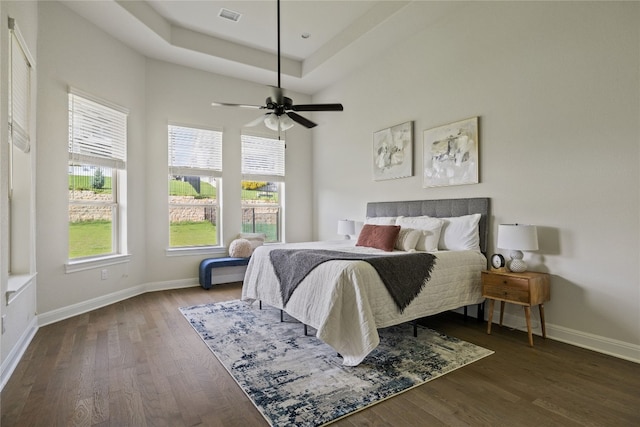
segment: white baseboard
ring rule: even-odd
[[[34,316],[14,347],[11,350],[0,367],[0,391],[2,390],[13,373],[25,352],[38,330],[38,319]]]
[[[186,279],[157,282],[150,282],[120,291],[44,313],[38,314],[38,326],[44,326],[53,323],[81,314],[145,293],[150,292],[200,286],[197,278]],[[244,278],[244,270],[227,274],[216,274],[212,279],[212,284],[219,284],[235,282],[241,282]]]
[[[574,330],[551,324],[546,324],[547,333],[547,337],[562,342],[609,355],[636,363],[640,363],[640,346],[625,342],[605,337]]]
[[[615,357],[633,362],[640,363],[640,345],[625,342],[552,324],[546,322],[546,332],[547,338],[562,342]],[[505,313],[503,322],[503,326],[526,332],[527,330],[524,315],[522,317],[511,314]],[[532,327],[532,331],[534,335],[541,336],[541,330],[539,317],[532,315],[531,321]],[[499,309],[494,311],[493,324],[499,324]]]
[[[197,278],[160,282],[151,282],[102,296],[48,312],[38,314],[38,322],[39,326],[44,326],[53,323],[78,315],[121,301],[149,292],[199,286]]]

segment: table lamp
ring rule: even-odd
[[[508,266],[510,271],[515,272],[526,272],[527,266],[523,259],[523,251],[533,251],[538,250],[538,244],[537,229],[535,225],[511,224],[500,224],[498,230],[497,247],[500,249],[507,249],[511,251],[509,255],[511,260]]]
[[[355,221],[351,220],[339,220],[338,225],[338,234],[340,235],[344,235],[346,239],[350,239],[350,235],[355,235]]]

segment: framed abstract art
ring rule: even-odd
[[[478,116],[423,131],[423,188],[432,187],[471,184],[475,184],[479,182],[478,168],[479,164],[478,149],[479,142],[478,125]]]
[[[413,122],[407,122],[375,132],[373,136],[373,177],[374,181],[386,180],[409,177],[413,176]]]

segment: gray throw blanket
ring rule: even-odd
[[[434,255],[427,253],[416,253],[400,255],[382,255],[354,253],[328,250],[300,249],[275,249],[270,251],[270,259],[280,283],[282,299],[285,307],[293,292],[304,278],[316,267],[322,263],[333,260],[358,260],[367,262],[375,268],[384,284],[398,307],[401,313],[419,293],[429,279],[436,259]]]

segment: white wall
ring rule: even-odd
[[[41,281],[38,287],[38,308],[41,324],[49,322],[149,290],[198,284],[198,263],[207,255],[168,256],[167,135],[167,122],[223,129],[224,133],[223,210],[223,241],[228,244],[240,230],[240,128],[255,117],[255,111],[212,108],[212,100],[258,104],[271,93],[267,87],[146,58],[105,33],[61,4],[54,2],[40,2],[39,73],[39,131],[41,149],[38,154],[38,223],[37,246],[38,272]],[[101,280],[101,268],[65,274],[68,249],[67,206],[67,141],[68,135],[67,91],[68,85],[130,109],[128,128],[128,204],[127,209],[130,262],[107,267],[109,279]],[[309,240],[313,232],[306,218],[311,218],[311,132],[297,127],[286,133],[286,212],[304,218],[303,222],[287,222],[285,233],[288,240]],[[311,97],[293,93],[297,102],[309,102]]]
[[[454,13],[409,37],[401,44],[313,98],[341,100],[346,110],[327,127],[318,127],[314,134],[314,180],[316,237],[322,239],[335,238],[337,218],[363,219],[367,201],[431,199],[481,196],[492,198],[492,247],[498,224],[507,222],[534,223],[540,227],[540,251],[525,255],[532,270],[552,273],[552,300],[545,304],[549,336],[640,360],[640,206],[639,202],[640,88],[640,4],[636,2],[486,2],[461,4]],[[480,184],[439,188],[421,188],[422,134],[425,129],[474,116],[480,116]],[[410,120],[415,124],[414,177],[375,183],[372,179],[372,132]],[[513,326],[525,327],[521,308],[508,307]],[[429,2],[411,3],[414,13],[429,14]]]
[[[0,5],[0,84],[0,119],[2,131],[0,135],[0,286],[0,314],[2,318],[2,333],[0,337],[0,388],[4,385],[30,340],[37,330],[36,311],[35,244],[35,160],[37,148],[37,137],[35,124],[37,99],[35,90],[31,93],[32,121],[30,130],[31,148],[29,154],[14,150],[12,174],[9,167],[9,155],[8,133],[5,125],[8,121],[9,47],[10,42],[8,26],[8,17],[14,18],[29,53],[34,58],[37,54],[38,21],[37,4],[32,2],[11,2],[3,1]],[[13,195],[11,201],[11,216],[9,212],[9,175],[13,176]],[[37,76],[32,72],[31,83],[34,89],[37,85]]]
[[[147,265],[146,280],[152,282],[197,277],[199,263],[205,256],[201,254],[182,256],[166,256],[169,238],[167,184],[167,126],[169,122],[192,126],[202,126],[223,131],[222,219],[223,223],[222,239],[227,247],[241,230],[240,174],[241,150],[240,137],[242,127],[264,113],[249,109],[211,107],[211,101],[251,104],[261,103],[271,93],[268,87],[154,60],[148,60],[147,73],[147,123],[148,149],[146,160],[148,167],[146,191],[147,214],[146,219],[147,247]],[[290,241],[311,240],[312,230],[307,221],[295,221],[296,218],[310,218],[312,201],[311,192],[311,133],[299,126],[295,126],[283,135],[286,140],[285,168],[286,172],[285,191],[286,239]],[[268,137],[274,137],[274,133],[262,126],[248,129]],[[296,102],[309,102],[309,96],[291,93]]]
[[[108,36],[61,4],[54,2],[39,2],[39,76],[38,131],[39,136],[37,194],[37,231],[38,311],[42,314],[126,289],[144,282],[146,272],[145,207],[146,153],[145,58]],[[128,240],[131,262],[108,267],[108,280],[100,280],[100,269],[92,269],[66,274],[64,268],[68,254],[68,91],[70,86],[129,109],[127,162],[130,166],[128,170]]]

